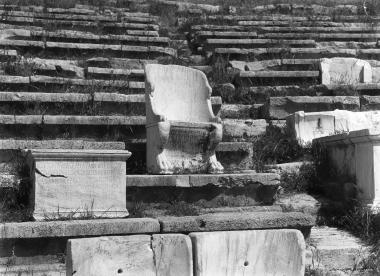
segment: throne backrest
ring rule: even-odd
[[[152,112],[164,116],[169,120],[189,122],[209,122],[212,114],[210,114],[211,106],[210,98],[211,88],[204,73],[198,70],[186,67],[175,65],[167,65],[149,64],[145,66],[146,82],[147,116],[147,121],[149,124],[150,119],[149,113]]]
[[[367,61],[354,58],[323,58],[320,65],[321,69],[322,80],[322,84],[335,84],[350,85],[360,83],[367,83],[372,82],[372,67]]]

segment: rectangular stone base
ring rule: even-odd
[[[127,151],[123,150],[61,150],[50,149],[46,150],[28,150],[28,162],[30,165],[30,172],[32,183],[32,192],[31,203],[34,208],[33,217],[37,220],[48,220],[70,218],[118,217],[124,217],[128,215],[126,208],[126,161],[131,154]]]

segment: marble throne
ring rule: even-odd
[[[146,80],[146,121],[147,143],[147,167],[148,173],[159,174],[214,173],[223,173],[223,166],[217,161],[215,150],[218,144],[222,139],[222,126],[220,118],[213,114],[210,98],[212,90],[204,73],[198,70],[186,67],[174,65],[147,64],[145,68]]]

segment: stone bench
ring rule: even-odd
[[[222,129],[221,120],[213,114],[211,106],[211,88],[204,73],[198,70],[174,65],[166,66],[149,64],[145,66],[146,80],[147,147],[147,164],[148,172],[160,174],[202,172],[222,172],[222,167],[215,157],[215,148],[222,139]]]
[[[339,191],[346,196],[347,183],[354,181],[353,185],[357,186],[355,197],[364,205],[370,206],[374,211],[378,212],[379,204],[380,200],[379,189],[380,184],[377,171],[379,156],[379,147],[380,135],[378,129],[361,129],[363,130],[352,131],[347,133],[318,138],[313,140],[313,143],[317,143],[323,149],[326,156],[326,162],[329,162],[329,171],[333,172],[335,176],[327,175],[331,176],[329,183],[336,181]],[[327,183],[326,190],[330,188]]]

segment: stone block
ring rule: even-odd
[[[344,132],[354,131],[369,128],[375,128],[379,126],[380,122],[380,112],[378,111],[355,112],[344,110],[333,110],[335,111],[315,112],[306,113],[302,111],[297,112],[287,117],[287,126],[291,131],[296,139],[303,145],[311,143],[313,139],[332,135]]]
[[[301,232],[294,230],[256,230],[252,231],[241,231],[198,233],[190,233],[194,248],[194,275],[198,276],[207,275],[216,275],[220,276],[229,275],[258,275],[262,276],[271,275],[282,275],[303,276],[305,272],[305,242]]]
[[[377,169],[380,165],[380,133],[378,129],[364,129],[347,133],[324,137],[315,139],[315,142],[321,144],[326,150],[328,161],[330,165],[330,170],[337,179],[355,179],[356,184],[357,198],[363,205],[367,205],[377,211],[380,206],[380,175]],[[340,193],[344,194],[345,187],[344,183],[339,183]]]
[[[348,84],[365,83],[372,82],[372,70],[371,66],[368,62],[354,58],[336,58],[326,59],[326,58],[321,60],[320,66],[322,75],[322,84],[328,85],[331,84]]]
[[[66,275],[88,276],[105,275],[137,275],[156,276],[155,272],[154,255],[151,246],[151,236],[147,235],[137,235],[133,236],[122,236],[76,239],[72,239],[68,241],[67,246]]]
[[[66,261],[67,275],[91,276],[100,275],[141,275],[164,276],[178,275],[189,276],[193,276],[193,268],[192,245],[189,237],[181,234],[159,234],[151,236],[146,235],[126,236],[100,237],[96,238],[72,239],[67,242],[67,257]]]
[[[31,204],[34,210],[33,217],[38,220],[63,216],[83,216],[106,217],[123,217],[128,215],[126,208],[126,160],[131,156],[130,152],[123,150],[80,150],[36,149],[26,151],[32,181]]]
[[[175,275],[192,276],[193,274],[193,263],[192,244],[189,236],[181,234],[157,234],[152,236],[152,247],[154,254],[156,270],[156,275],[159,276],[177,276]]]

